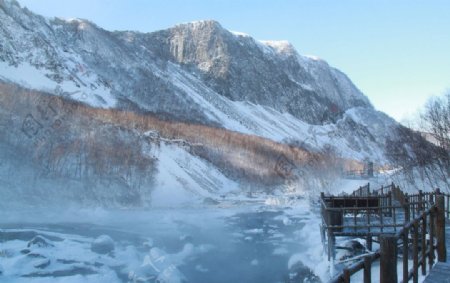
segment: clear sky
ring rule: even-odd
[[[340,0],[282,0],[278,1],[260,0],[147,0],[18,0],[22,5],[37,13],[50,17],[56,16],[67,18],[75,17],[89,19],[105,29],[114,30],[134,30],[148,32],[166,28],[179,23],[205,19],[214,19],[230,30],[244,32],[259,40],[288,40],[296,47],[300,54],[316,55],[346,73],[352,80],[370,99],[376,108],[385,112],[399,120],[415,112],[432,95],[439,95],[450,88],[450,0]]]

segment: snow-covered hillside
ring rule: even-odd
[[[374,110],[367,98],[352,83],[343,73],[331,67],[321,59],[299,55],[292,45],[284,41],[258,41],[247,35],[228,31],[215,21],[202,21],[178,25],[169,29],[150,33],[128,32],[109,32],[88,21],[80,19],[48,19],[34,14],[14,1],[0,1],[0,37],[2,44],[0,51],[0,79],[84,102],[96,107],[146,110],[166,118],[218,126],[244,133],[253,134],[279,141],[294,141],[316,151],[332,144],[343,157],[361,160],[367,157],[383,164],[385,135],[398,124],[387,116]]]

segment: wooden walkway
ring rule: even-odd
[[[423,282],[424,283],[450,283],[450,262],[446,261],[448,262],[438,262],[435,264],[426,278]],[[450,248],[450,230],[449,221],[446,221],[446,243],[447,257],[449,256]]]
[[[372,243],[375,237],[379,243],[379,249],[371,253],[367,253],[363,258],[359,257],[352,262],[346,261],[342,270],[329,281],[329,283],[350,283],[353,275],[359,273],[363,278],[363,283],[372,282],[372,264],[379,264],[379,277],[377,281],[390,283],[407,282],[411,280],[415,283],[422,282],[450,282],[450,226],[448,222],[450,214],[450,194],[441,193],[438,188],[433,192],[420,192],[416,194],[406,194],[397,186],[392,184],[387,187],[383,187],[379,190],[371,191],[369,185],[360,188],[351,195],[336,196],[321,194],[321,210],[322,218],[321,235],[328,254],[329,260],[333,263],[342,264],[336,256],[335,249],[342,248],[339,244],[349,238],[361,238],[366,240],[366,249],[372,252]],[[424,278],[428,271],[428,277]],[[433,266],[431,270],[427,268]],[[399,254],[401,259],[399,263]],[[447,263],[447,254],[449,259]],[[362,281],[360,277],[358,282]]]
[[[424,281],[422,282],[427,283],[450,283],[450,263],[448,262],[437,262],[433,267],[431,271]]]

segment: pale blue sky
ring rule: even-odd
[[[267,1],[263,0],[234,1],[230,0],[147,0],[67,0],[18,0],[21,4],[40,14],[51,17],[56,16],[68,18],[75,17],[88,19],[109,30],[136,30],[148,32],[169,27],[179,23],[203,19],[216,19],[227,29],[248,33],[258,40],[289,40],[301,54],[315,55],[322,58],[348,75],[352,80],[370,99],[377,109],[384,111],[398,120],[416,111],[430,95],[439,95],[450,88],[450,1],[442,0],[421,1],[417,0],[344,0],[340,1],[304,0]]]

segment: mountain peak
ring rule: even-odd
[[[284,54],[292,55],[297,53],[296,49],[295,48],[289,41],[285,40],[276,41],[268,40],[262,40],[264,41],[260,41],[260,42],[276,51],[277,53]]]
[[[213,34],[220,33],[226,31],[217,20],[200,20],[196,21],[178,24],[173,27],[168,29],[170,32],[175,33],[182,34],[188,36],[195,34],[198,35],[210,36]]]
[[[207,27],[209,27],[222,28],[221,24],[217,21],[212,19],[208,19],[204,20],[201,20],[189,22],[178,24],[174,27],[183,27],[190,28],[201,29]]]

